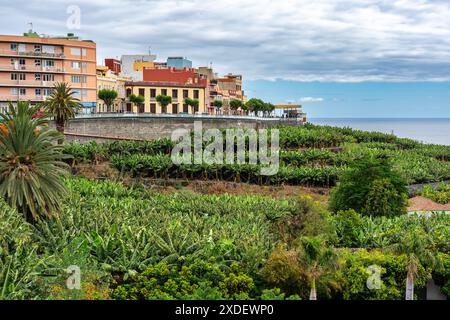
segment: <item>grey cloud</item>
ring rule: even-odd
[[[16,34],[24,31],[28,22],[33,21],[36,31],[49,34],[60,34],[68,32],[65,25],[67,5],[79,5],[82,11],[82,29],[74,31],[83,37],[97,41],[99,59],[130,53],[147,52],[149,45],[153,52],[163,59],[168,55],[182,55],[191,58],[196,65],[206,65],[212,61],[218,72],[240,72],[248,79],[283,79],[305,81],[339,81],[346,82],[371,81],[435,81],[450,80],[450,2],[438,0],[293,0],[289,1],[249,0],[234,1],[230,0],[205,1],[199,0],[124,1],[110,0],[78,0],[62,1],[50,0],[36,1],[32,0],[11,2],[0,0],[2,11],[7,13],[0,22],[1,33]]]

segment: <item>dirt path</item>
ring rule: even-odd
[[[450,210],[450,204],[445,204],[447,205],[437,203],[427,198],[419,196],[415,196],[417,197],[412,198],[409,200],[408,211],[445,211]]]

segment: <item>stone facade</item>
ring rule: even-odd
[[[215,128],[219,129],[234,128],[251,128],[256,129],[267,128],[282,124],[283,125],[301,125],[301,122],[290,121],[275,119],[247,118],[236,118],[238,119],[205,117],[197,116],[193,117],[147,116],[142,116],[116,117],[113,116],[109,117],[103,117],[81,118],[70,120],[65,129],[67,140],[83,142],[92,141],[121,140],[152,140],[162,138],[170,138],[173,131],[180,128],[194,129],[194,121],[201,121],[204,129]]]

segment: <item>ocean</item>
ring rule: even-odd
[[[363,118],[312,118],[307,120],[313,124],[334,126],[341,127],[349,127],[355,129],[388,133],[392,133],[399,137],[410,138],[422,142],[435,144],[450,145],[450,118]]]

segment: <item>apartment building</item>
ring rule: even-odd
[[[117,98],[109,109],[102,99],[101,101],[97,96],[96,111],[97,113],[106,112],[124,112],[126,109],[125,98],[126,100],[125,84],[127,81],[131,81],[133,79],[130,77],[124,77],[115,73],[107,66],[97,66],[97,87],[98,91],[104,89],[115,90],[118,94]]]
[[[81,40],[72,34],[62,37],[40,36],[31,31],[22,36],[0,35],[0,107],[5,112],[8,101],[26,100],[32,103],[42,102],[51,94],[54,84],[58,82],[67,82],[75,92],[75,96],[80,99],[83,106],[82,113],[89,113],[95,111],[97,91],[96,78],[96,44],[88,40]]]
[[[208,90],[209,94],[209,101],[208,108],[210,113],[214,112],[215,107],[213,105],[214,101],[217,100],[222,101],[223,105],[222,108],[222,112],[228,113],[230,110],[230,101],[235,99],[244,102],[247,100],[242,87],[242,76],[229,73],[223,77],[219,77],[213,70],[212,68],[204,67],[198,67],[198,74],[205,77],[209,80],[209,86]]]
[[[122,75],[126,77],[131,77],[135,81],[143,81],[143,72],[144,68],[155,68],[155,63],[156,55],[122,55],[121,60],[121,71]]]
[[[147,81],[135,82],[126,82],[126,93],[127,97],[132,94],[144,96],[144,104],[140,106],[133,105],[131,102],[127,102],[127,112],[142,113],[152,113],[156,114],[163,113],[173,114],[184,113],[207,113],[206,103],[205,102],[207,98],[206,91],[206,82],[198,83],[181,84],[176,82],[159,82]],[[164,108],[155,100],[158,95],[166,95],[172,97],[172,103]],[[189,98],[199,100],[199,106],[194,110],[184,103],[186,98]]]

